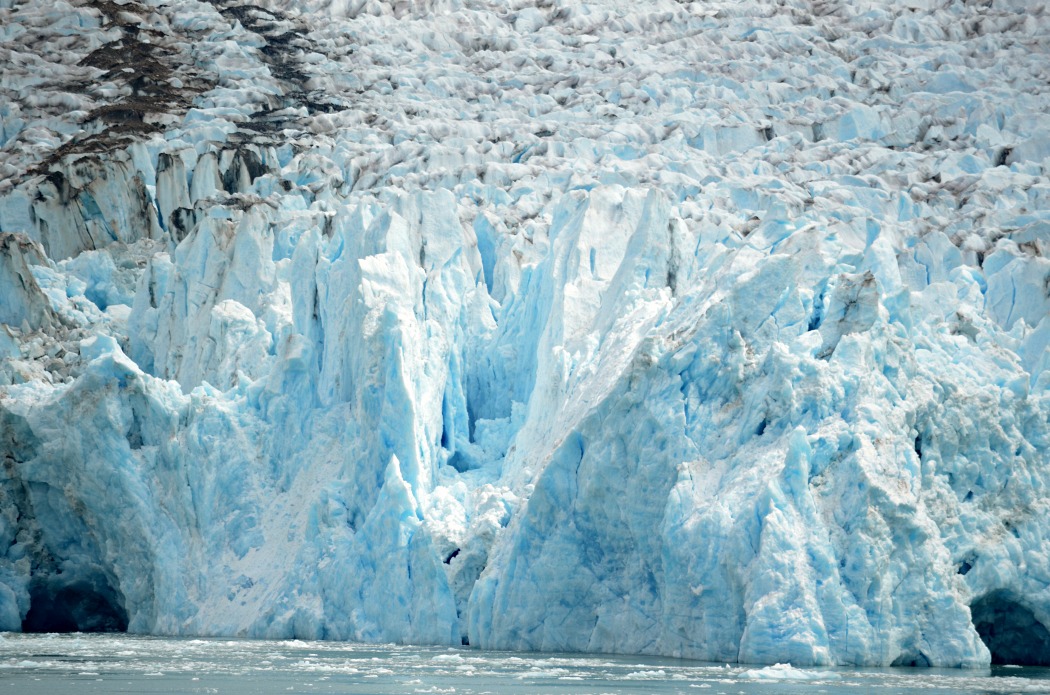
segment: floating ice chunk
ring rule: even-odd
[[[738,678],[753,680],[778,680],[795,681],[818,680],[829,680],[838,679],[842,676],[837,673],[812,669],[799,669],[790,664],[778,663],[758,669],[749,669],[736,674]]]

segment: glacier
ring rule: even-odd
[[[757,664],[986,666],[990,661],[1050,664],[1050,11],[1022,0],[875,0],[549,1],[233,0],[0,0],[0,630],[82,630],[463,645],[502,649],[656,654]]]

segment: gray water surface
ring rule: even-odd
[[[873,693],[927,693],[933,695],[960,693],[1050,693],[1050,669],[1003,667],[981,670],[904,669],[796,669],[788,666],[764,667],[717,664],[651,657],[563,654],[536,654],[392,645],[379,646],[329,642],[164,638],[109,634],[28,635],[0,633],[0,694],[25,695],[67,693],[211,693],[227,695],[309,693],[382,694],[444,693],[461,695],[598,694],[643,693],[707,695],[739,695],[789,693],[826,693],[830,695]]]

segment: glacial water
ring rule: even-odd
[[[205,693],[237,695],[279,693],[337,693],[354,694],[451,693],[470,695],[659,693],[668,694],[749,695],[753,693],[822,693],[827,695],[873,693],[1050,693],[1050,668],[1008,667],[975,670],[894,668],[888,669],[798,669],[784,665],[765,667],[706,663],[672,659],[631,656],[518,653],[392,645],[377,646],[330,642],[163,638],[108,634],[27,635],[0,634],[0,692],[22,695],[69,693]]]

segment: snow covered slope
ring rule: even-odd
[[[0,629],[124,629],[151,633],[298,637],[659,654],[760,663],[981,665],[996,660],[1050,662],[1050,520],[1050,16],[1040,4],[1014,0],[840,0],[526,2],[334,0],[243,5],[231,0],[0,0],[0,610]]]

